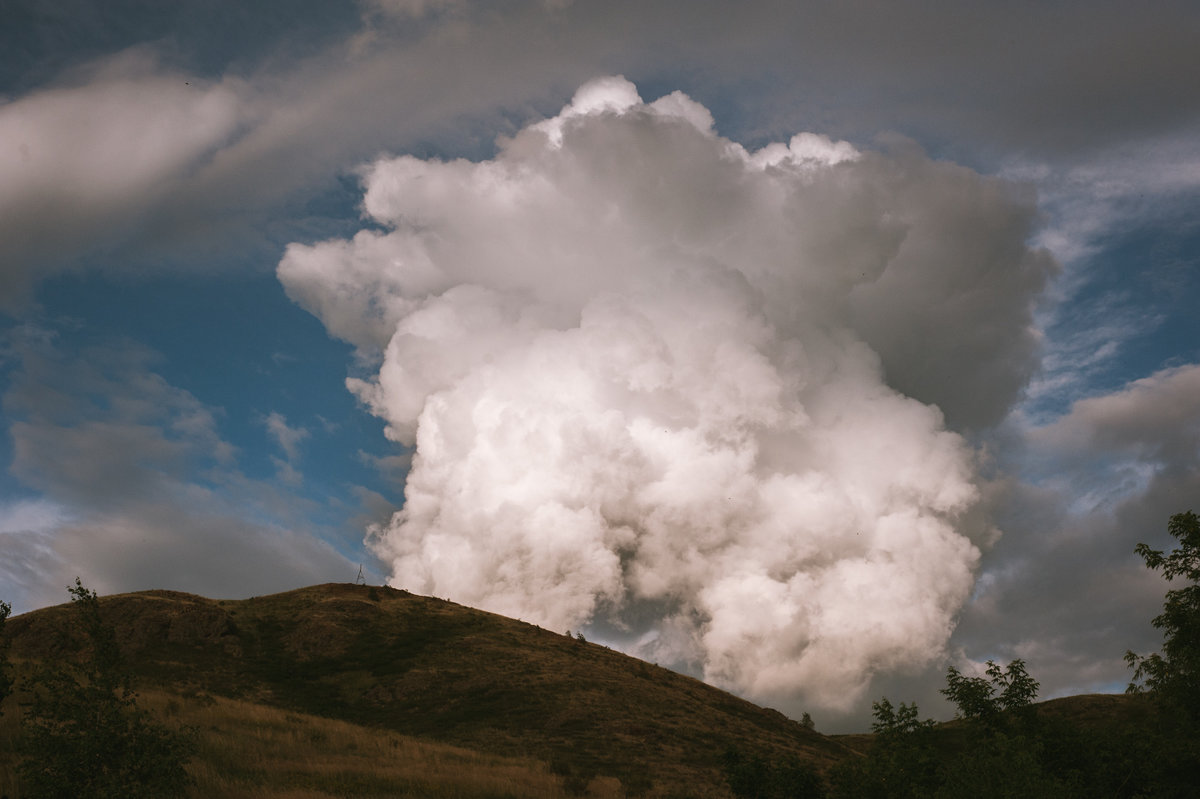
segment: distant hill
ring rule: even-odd
[[[558,774],[602,777],[592,787],[652,795],[726,796],[720,758],[729,747],[770,758],[795,757],[822,771],[844,758],[858,756],[850,746],[811,730],[773,710],[764,709],[701,682],[596,645],[512,619],[389,588],[328,584],[243,600],[214,600],[173,591],[148,591],[101,598],[101,607],[148,699],[177,712],[198,697],[229,711],[231,724],[246,732],[246,714],[294,713],[295,724],[319,724],[319,717],[494,756],[539,761]],[[28,613],[8,620],[14,662],[77,657],[81,645],[69,604]]]

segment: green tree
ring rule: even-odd
[[[1027,725],[1034,718],[1033,706],[1040,684],[1028,674],[1024,661],[1015,658],[1003,671],[994,661],[987,661],[987,678],[965,676],[952,666],[947,672],[947,687],[940,692],[957,705],[959,717],[982,724],[986,730],[997,731],[1007,726],[1007,721],[1018,720]]]
[[[1161,652],[1141,657],[1130,651],[1126,653],[1126,660],[1135,670],[1129,690],[1135,692],[1147,689],[1193,723],[1200,721],[1200,520],[1195,513],[1190,511],[1170,516],[1167,528],[1170,535],[1179,541],[1179,546],[1167,555],[1141,542],[1135,549],[1150,569],[1162,572],[1168,582],[1180,578],[1191,584],[1167,592],[1163,612],[1152,620],[1152,625],[1163,632],[1164,640]]]
[[[935,723],[931,720],[921,720],[917,703],[894,705],[885,697],[873,704],[872,731],[876,737],[867,756],[857,761],[844,761],[831,772],[832,796],[859,799],[891,799],[895,797],[926,797],[933,795],[940,783],[940,766],[932,739]]]
[[[112,628],[103,622],[97,595],[83,586],[78,578],[70,591],[73,607],[87,640],[89,653],[73,669],[57,663],[39,670],[27,684],[32,698],[22,734],[23,760],[20,767],[24,796],[34,799],[158,799],[183,795],[190,780],[184,768],[191,751],[190,736],[155,723],[139,707]]]
[[[1028,672],[1024,660],[1016,659],[1003,668],[991,660],[987,662],[986,677],[967,677],[951,666],[947,674],[947,687],[940,691],[956,705],[958,716],[969,722],[968,743],[965,751],[948,763],[943,773],[944,783],[937,794],[938,798],[953,799],[968,794],[980,799],[1030,799],[1034,797],[1054,798],[1072,796],[1069,786],[1047,770],[1042,728],[1038,723],[1034,704],[1040,685]]]
[[[965,796],[974,799],[1062,799],[1079,795],[1072,792],[1063,782],[1047,772],[1042,762],[1042,748],[1039,740],[1022,735],[1012,735],[996,730],[985,739],[979,739],[968,745],[967,749],[948,762],[942,773],[943,784],[933,796],[937,799],[960,799]]]
[[[1141,542],[1135,549],[1151,570],[1160,571],[1170,583],[1178,579],[1185,585],[1167,591],[1162,613],[1151,621],[1164,634],[1161,652],[1142,657],[1132,652],[1126,652],[1126,660],[1135,671],[1128,690],[1132,693],[1149,693],[1158,711],[1157,723],[1150,733],[1152,756],[1142,766],[1148,773],[1149,795],[1168,797],[1189,797],[1195,795],[1195,774],[1200,772],[1200,519],[1191,510],[1171,516],[1167,524],[1168,533],[1179,542],[1169,554],[1156,550]]]
[[[726,781],[733,795],[739,799],[820,799],[825,796],[825,786],[820,776],[810,767],[795,758],[787,758],[780,761],[772,761],[757,754],[745,755],[734,747],[725,752],[723,759]]]
[[[1016,659],[1005,668],[989,661],[985,677],[967,677],[954,668],[948,670],[945,694],[957,705],[957,715],[967,723],[942,726],[920,719],[916,705],[893,706],[886,698],[874,704],[873,743],[866,757],[844,761],[831,771],[832,795],[838,799],[886,799],[914,797],[992,799],[1089,799],[1100,796],[1122,799],[1194,796],[1193,762],[1177,756],[1189,746],[1180,735],[1176,746],[1148,726],[1093,730],[1064,719],[1038,716],[1034,705],[1039,685],[1027,672],[1024,662]]]
[[[13,685],[13,679],[9,671],[8,648],[8,641],[4,634],[6,622],[11,612],[11,605],[0,600],[0,705],[12,693]]]

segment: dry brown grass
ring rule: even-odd
[[[620,781],[631,794],[727,798],[721,759],[728,748],[773,759],[794,757],[823,772],[851,751],[790,719],[673,672],[554,631],[436,599],[380,587],[329,584],[244,600],[211,600],[165,590],[101,598],[102,613],[115,630],[133,676],[148,690],[200,694],[268,706],[290,716],[340,720],[376,735],[409,736],[427,746],[445,746],[478,753],[479,768],[497,779],[479,795],[540,796],[537,778],[506,789],[503,775],[481,758],[501,757],[551,765],[533,768],[553,788],[563,773],[575,781],[591,777],[594,792]],[[420,788],[398,788],[395,782],[382,793],[365,782],[351,794],[329,780],[306,777],[306,764],[325,751],[313,744],[294,766],[276,768],[271,787],[349,795],[428,795],[429,773],[448,773],[455,780],[467,779],[454,769],[431,764],[399,775],[393,750],[372,750],[370,773],[422,781]],[[38,661],[79,658],[81,640],[68,605],[17,616],[7,622],[15,656]],[[215,763],[220,773],[254,788],[245,757],[260,745],[250,728],[222,761],[218,744],[206,740],[202,761]],[[338,748],[348,773],[361,774],[362,755]],[[342,767],[331,763],[321,769],[334,774]],[[195,723],[205,732],[213,723]]]
[[[16,762],[15,748],[19,723],[15,697],[11,697],[0,706],[0,760],[0,796],[19,797],[15,772]]]
[[[435,799],[497,799],[501,797],[555,799],[566,796],[560,780],[540,761],[495,756],[340,721],[288,711],[246,701],[200,695],[182,696],[168,691],[146,690],[139,695],[139,704],[171,725],[193,729],[197,750],[188,770],[196,782],[189,794],[197,799],[328,799],[332,797],[407,797]],[[13,799],[21,796],[14,772],[16,761],[13,751],[18,723],[16,707],[0,718],[0,791]],[[589,787],[588,797],[621,797],[619,782],[599,777]]]

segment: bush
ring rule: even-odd
[[[1142,657],[1127,651],[1126,660],[1135,670],[1128,690],[1133,693],[1149,692],[1161,716],[1153,743],[1147,778],[1154,796],[1174,797],[1194,796],[1195,776],[1200,770],[1200,704],[1200,518],[1192,511],[1172,515],[1167,524],[1168,533],[1178,541],[1178,546],[1168,553],[1156,550],[1141,542],[1135,549],[1150,569],[1161,572],[1169,582],[1181,578],[1184,586],[1167,591],[1162,613],[1152,620],[1152,625],[1163,632],[1162,652]]]
[[[1163,613],[1152,620],[1152,625],[1164,633],[1162,652],[1143,657],[1127,651],[1126,660],[1136,670],[1129,690],[1136,692],[1146,688],[1172,708],[1188,717],[1192,723],[1200,723],[1200,520],[1194,512],[1174,514],[1168,521],[1168,533],[1179,541],[1179,546],[1167,555],[1144,544],[1138,544],[1136,550],[1151,570],[1161,570],[1169,582],[1181,577],[1191,584],[1167,592]]]
[[[82,586],[78,578],[70,593],[90,647],[90,654],[74,669],[58,665],[43,668],[28,681],[31,703],[21,737],[23,795],[32,799],[164,799],[183,795],[190,780],[184,768],[191,751],[191,736],[159,726],[137,707],[128,674],[124,671],[114,632],[102,621],[97,595]]]
[[[12,693],[13,679],[9,672],[8,651],[8,643],[4,633],[6,620],[11,612],[11,606],[7,603],[0,600],[0,705]]]
[[[821,777],[809,767],[794,758],[790,758],[780,762],[773,762],[757,755],[746,756],[732,747],[723,755],[726,780],[732,793],[740,799],[819,799],[825,796],[825,788]]]
[[[987,679],[980,677],[966,677],[953,667],[948,670],[947,687],[940,692],[956,704],[960,717],[979,724],[989,731],[997,732],[1007,727],[1010,722],[1018,721],[1027,726],[1033,718],[1033,702],[1036,698],[1040,684],[1029,675],[1022,660],[1016,658],[1003,670],[991,660],[987,662]]]
[[[939,764],[934,751],[932,736],[935,724],[932,720],[920,720],[917,703],[901,703],[897,708],[885,697],[873,704],[872,731],[876,737],[868,756],[856,761],[843,761],[831,774],[832,796],[857,799],[903,797],[925,797],[933,795],[940,783]]]

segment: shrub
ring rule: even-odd
[[[8,651],[8,642],[4,634],[5,624],[12,608],[8,603],[0,601],[0,705],[11,694],[13,686],[13,679],[9,672]]]
[[[75,669],[57,665],[41,668],[27,684],[32,700],[22,733],[21,752],[25,756],[19,767],[25,795],[31,799],[72,799],[83,796],[92,799],[163,799],[182,795],[190,781],[184,768],[191,751],[191,736],[156,724],[135,704],[135,695],[122,663],[114,632],[102,621],[97,595],[82,586],[78,578],[70,592],[91,652]]]
[[[1179,546],[1167,555],[1140,542],[1135,549],[1151,570],[1161,570],[1169,582],[1181,577],[1190,584],[1167,592],[1163,612],[1152,621],[1154,627],[1163,631],[1164,637],[1162,652],[1140,657],[1132,652],[1126,652],[1126,660],[1135,670],[1130,692],[1148,689],[1172,708],[1188,716],[1193,723],[1200,722],[1200,517],[1190,511],[1173,515],[1168,522],[1168,533],[1179,541]]]
[[[726,780],[732,794],[740,799],[818,799],[825,796],[825,788],[821,777],[812,769],[794,758],[774,762],[758,755],[745,755],[733,747],[725,752],[723,760]]]

